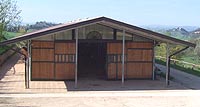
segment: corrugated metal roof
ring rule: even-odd
[[[78,20],[71,22],[55,26],[47,28],[33,32],[20,36],[13,38],[12,39],[1,42],[0,41],[0,45],[5,45],[14,43],[26,40],[30,40],[33,38],[56,32],[69,29],[74,29],[79,27],[88,25],[96,23],[102,23],[102,24],[110,26],[114,28],[117,27],[120,29],[123,29],[128,30],[132,33],[136,33],[146,37],[146,38],[150,38],[155,40],[158,41],[166,42],[171,43],[183,45],[194,47],[196,46],[196,44],[185,41],[171,37],[155,32],[145,29],[132,25],[122,22],[110,18],[104,17],[99,17],[95,18],[82,20]]]

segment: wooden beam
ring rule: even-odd
[[[24,57],[26,57],[25,60],[25,85],[26,89],[29,89],[30,87],[30,82],[29,84],[30,77],[29,79],[30,69],[30,63],[31,65],[30,58],[30,40],[27,40],[27,56]]]
[[[123,30],[123,37],[122,42],[123,40],[122,49],[122,86],[124,86],[124,68],[125,58],[125,54],[124,56],[125,52],[125,30]]]
[[[170,85],[169,84],[169,68],[170,70],[169,65],[169,60],[170,52],[168,51],[170,51],[169,47],[169,43],[166,43],[166,86]]]
[[[75,88],[77,88],[77,79],[78,65],[78,29],[76,29],[76,34],[75,32],[76,36],[76,55],[75,68]]]
[[[168,79],[171,79],[170,78],[170,67],[171,57],[189,48],[189,46],[188,46],[184,48],[180,50],[179,50],[168,56],[168,61],[167,59],[168,67],[167,69],[168,73]],[[170,81],[168,80],[167,85],[170,85]]]
[[[75,29],[72,29],[72,40],[75,40],[76,32],[75,34]]]
[[[117,40],[117,29],[113,29],[113,39],[116,40]]]
[[[152,71],[153,69],[152,74],[152,80],[155,80],[155,50],[156,42],[154,40],[153,47],[153,57],[152,55],[153,59],[153,68]]]

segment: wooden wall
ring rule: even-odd
[[[57,80],[68,79],[74,79],[75,75],[74,77],[75,69],[75,43],[55,43],[55,68],[56,74],[55,72],[55,77]]]
[[[107,43],[107,78],[110,79],[121,79],[122,75],[121,70],[122,72],[122,59],[121,61],[122,55],[122,43],[118,42],[119,43]],[[126,67],[125,68],[125,78],[126,76]],[[124,65],[126,66],[126,64]]]
[[[31,49],[32,53],[32,71],[31,75],[33,79],[46,79],[44,80],[54,79],[54,43],[52,42],[40,42],[32,41],[32,51]]]
[[[32,41],[32,76],[32,80],[65,80],[74,79],[75,74],[75,42],[62,42],[42,41]],[[125,49],[125,79],[141,79],[152,78],[153,62],[153,43],[147,42],[126,42]],[[121,42],[117,42],[113,43],[108,41],[107,46],[107,78],[110,79],[121,79],[122,63],[122,44]]]
[[[71,42],[70,43],[66,42],[64,43],[49,41],[32,41],[32,72],[31,74],[32,80],[65,80],[74,79],[75,65],[75,43]]]
[[[147,78],[152,78],[153,64],[153,43],[149,42],[140,42],[142,43],[136,42],[137,43],[132,42],[128,42],[126,45],[127,57],[127,78],[134,78],[138,79]]]
[[[127,42],[125,46],[125,78],[130,79],[141,79],[152,78],[153,64],[153,43],[149,42]],[[107,43],[107,78],[110,79],[121,79],[121,71],[122,63],[121,59],[122,49],[122,43]]]

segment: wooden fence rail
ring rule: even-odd
[[[179,63],[183,64],[183,67],[191,67],[193,70],[195,68],[200,69],[200,65],[192,63],[179,60],[175,59],[171,59],[171,60],[174,64]],[[161,60],[162,59],[166,60],[166,57],[158,56],[156,56],[156,60],[157,59]]]

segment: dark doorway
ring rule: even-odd
[[[99,79],[105,79],[106,75],[106,68],[105,70],[106,64],[106,43],[98,43],[90,42],[92,43],[86,42],[88,43],[79,43],[78,48],[78,77],[79,79],[83,78],[88,79],[88,78]]]

